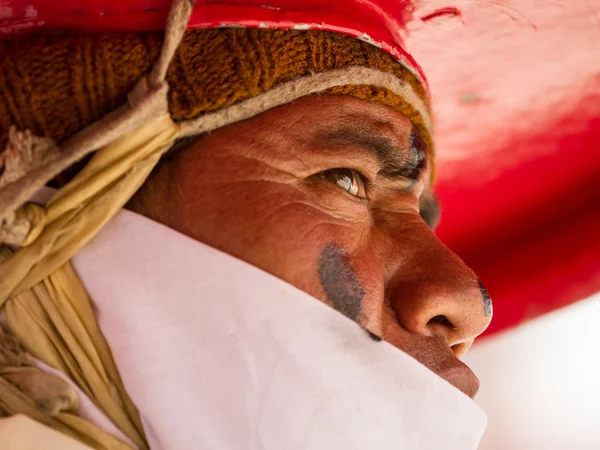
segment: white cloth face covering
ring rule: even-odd
[[[99,324],[110,346],[126,388],[139,409],[152,450],[176,450],[203,449],[214,450],[347,450],[362,449],[385,450],[475,450],[486,425],[486,416],[474,401],[406,354],[387,343],[373,341],[361,327],[333,309],[292,286],[244,262],[136,214],[123,210],[86,246],[73,258],[73,263],[97,309]]]

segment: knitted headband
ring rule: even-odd
[[[163,33],[114,33],[110,34],[68,34],[30,37],[17,41],[4,43],[0,49],[0,130],[0,148],[4,147],[10,126],[28,130],[37,135],[49,137],[59,143],[126,101],[127,94],[141,76],[149,70],[158,57]],[[427,107],[427,99],[423,88],[410,70],[397,62],[393,57],[372,45],[352,37],[331,32],[227,28],[190,30],[184,36],[167,73],[167,80],[170,86],[169,109],[174,120],[190,120],[257,96],[298,77],[354,67],[367,67],[387,73],[407,83]],[[429,120],[404,98],[383,87],[369,84],[349,84],[322,90],[322,94],[347,95],[389,106],[407,116],[420,132],[427,145],[432,148]]]

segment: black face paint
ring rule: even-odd
[[[478,281],[483,300],[483,307],[485,316],[488,317],[491,315],[492,311],[492,301],[490,296],[488,292],[481,281],[481,280]]]
[[[345,250],[334,245],[330,244],[323,249],[320,256],[318,270],[321,283],[328,299],[332,304],[334,308],[353,320],[357,320],[360,315],[364,293],[348,258]]]

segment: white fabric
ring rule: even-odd
[[[152,450],[212,449],[231,450],[361,449],[458,450],[475,449],[486,425],[486,416],[470,398],[391,345],[373,341],[358,325],[312,297],[254,267],[138,215],[125,211],[118,214],[92,242],[76,255],[73,262],[97,308],[100,326],[108,341],[129,394],[140,410]]]

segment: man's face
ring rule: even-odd
[[[458,359],[490,322],[491,310],[489,299],[474,273],[437,239],[422,217],[434,216],[437,209],[429,187],[431,162],[413,125],[402,115],[384,106],[348,97],[311,96],[205,135],[182,151],[174,152],[161,164],[132,203],[132,208],[185,234],[246,261],[286,281],[342,312],[374,335],[398,347],[471,396],[478,388],[477,380]]]

